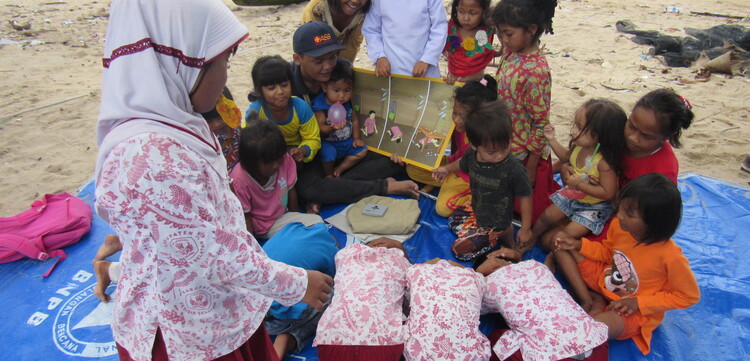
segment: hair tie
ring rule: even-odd
[[[216,106],[216,110],[219,114],[224,122],[231,128],[234,129],[240,126],[242,120],[242,116],[241,112],[234,101],[226,98],[222,93],[217,102]]]
[[[685,97],[681,96],[678,95],[681,100],[682,100],[684,104],[687,108],[688,110],[692,110],[692,106],[691,104]]]
[[[479,80],[479,83],[486,87],[488,83],[489,82],[485,79],[483,78]]]

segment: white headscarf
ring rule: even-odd
[[[222,177],[226,177],[226,165],[219,144],[202,116],[194,111],[189,96],[200,71],[204,66],[233,48],[248,36],[248,30],[220,0],[112,0],[103,61],[104,66],[101,105],[97,128],[97,143],[99,147],[96,171],[97,177],[108,153],[119,143],[138,134],[155,132],[173,137],[207,160]]]

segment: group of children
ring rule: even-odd
[[[648,353],[651,333],[669,309],[688,307],[699,299],[699,291],[686,259],[671,239],[681,218],[681,199],[676,187],[677,163],[671,146],[678,147],[681,130],[688,128],[693,118],[690,103],[669,89],[654,90],[638,100],[629,117],[616,103],[605,99],[589,99],[575,113],[568,146],[559,143],[555,127],[549,122],[551,82],[550,69],[540,48],[540,35],[551,32],[556,0],[502,0],[492,9],[489,0],[453,0],[448,21],[441,0],[411,2],[374,1],[362,29],[377,76],[395,74],[440,77],[437,60],[442,53],[448,58],[447,83],[465,83],[456,89],[453,106],[454,129],[448,161],[426,176],[407,167],[408,175],[416,180],[441,186],[437,196],[436,213],[448,217],[451,230],[459,237],[451,247],[457,259],[467,261],[490,259],[500,245],[524,254],[538,243],[550,253],[548,266],[556,264],[569,281],[580,306],[596,320],[608,325],[608,338],[633,338],[642,352]],[[263,56],[256,61],[251,74],[254,87],[241,130],[236,126],[238,109],[223,96],[215,108],[226,124],[218,123],[215,133],[223,143],[234,191],[242,204],[248,231],[260,239],[269,239],[291,222],[321,223],[320,216],[301,213],[295,187],[298,166],[319,157],[325,177],[339,177],[367,155],[362,128],[351,104],[355,73],[349,64],[338,62],[318,97],[308,102],[292,95],[293,79],[289,64],[279,56]],[[321,323],[316,341],[322,360],[366,359],[349,349],[345,356],[330,345],[402,345],[382,351],[411,359],[425,359],[426,346],[406,337],[399,305],[408,280],[403,254],[357,248],[337,255],[336,295]],[[396,317],[349,324],[351,320],[366,316],[350,314],[349,305],[375,305]],[[412,305],[455,301],[444,298],[431,300],[426,282],[439,273],[420,276],[416,267],[409,289],[423,291]],[[475,284],[476,301],[481,303],[485,282],[469,273],[458,278]],[[396,277],[386,288],[357,282]],[[414,336],[433,321],[427,313],[411,331]],[[97,268],[105,256],[119,248],[109,239],[106,252],[97,255]],[[496,77],[484,74],[488,64],[499,57]],[[368,261],[382,257],[393,259],[374,269]],[[521,225],[514,236],[513,213],[520,214]],[[459,354],[469,343],[458,348],[429,351]],[[557,167],[564,186],[562,190],[552,177]],[[603,242],[581,237],[605,233]],[[104,299],[106,285],[99,285],[96,294]],[[494,37],[501,39],[501,49],[494,49]],[[551,152],[560,160],[558,166],[552,166]],[[351,277],[345,270],[356,271],[358,280]],[[373,293],[356,293],[369,287]],[[382,300],[370,296],[383,293]]]

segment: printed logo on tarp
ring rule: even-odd
[[[36,312],[29,317],[26,324],[36,327],[42,325],[51,315],[55,316],[52,325],[52,337],[55,345],[61,352],[73,356],[97,358],[116,355],[117,351],[115,343],[111,335],[110,325],[113,303],[102,303],[93,293],[94,284],[84,286],[94,274],[80,269],[65,286],[58,289],[48,300],[47,307],[43,310]]]

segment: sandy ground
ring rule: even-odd
[[[74,192],[92,176],[96,156],[95,127],[99,104],[102,49],[106,31],[109,1],[96,0],[1,0],[0,5],[0,45],[0,92],[0,216],[8,216],[23,210],[45,193]],[[681,84],[680,78],[694,79],[696,68],[668,68],[657,58],[641,57],[648,54],[649,48],[630,42],[630,35],[617,32],[614,25],[617,20],[630,19],[641,29],[683,35],[685,27],[706,29],[716,25],[734,23],[750,28],[750,21],[690,14],[690,11],[750,16],[750,4],[745,0],[658,0],[560,0],[553,23],[555,34],[543,36],[553,76],[552,122],[566,134],[576,108],[590,97],[605,97],[615,100],[629,112],[636,100],[648,91],[661,87],[671,87],[691,101],[696,115],[694,125],[683,134],[683,148],[677,151],[682,172],[696,172],[742,184],[750,182],[750,174],[740,171],[739,165],[750,150],[750,78],[714,74],[707,83]],[[251,86],[249,73],[255,58],[274,53],[291,60],[291,36],[298,23],[303,4],[261,7],[240,7],[223,0],[250,30],[250,37],[231,60],[229,86],[243,111],[247,106],[246,95]],[[373,69],[363,49],[356,63],[357,67]],[[30,24],[30,30],[15,30],[10,23],[13,19],[21,25]],[[669,5],[682,7],[682,13],[664,12]]]

